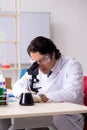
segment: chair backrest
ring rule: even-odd
[[[84,99],[84,103],[87,107],[87,76],[84,76],[84,96],[85,94]],[[87,130],[87,113],[85,114],[84,115],[85,119],[84,130]]]
[[[22,69],[20,75],[20,79],[27,71],[27,69],[23,68],[25,69]]]
[[[84,95],[85,93],[84,99],[84,103],[87,107],[87,76],[84,76]]]

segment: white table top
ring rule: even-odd
[[[13,118],[27,117],[42,116],[56,115],[63,114],[68,114],[83,113],[87,113],[87,107],[82,105],[80,105],[69,103],[63,103],[65,102],[59,103],[36,103],[32,106],[23,106],[19,105],[19,102],[12,102],[14,103],[10,103],[6,106],[0,106],[0,119]]]

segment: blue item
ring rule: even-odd
[[[20,75],[20,79],[27,71],[27,69],[22,69]]]
[[[13,94],[8,94],[9,103],[10,102],[17,102],[17,100]]]
[[[12,94],[8,94],[8,97],[14,97],[14,95]]]

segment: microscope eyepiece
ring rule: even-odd
[[[31,67],[27,69],[28,74],[31,75],[38,75],[38,66],[39,66],[37,62],[35,62],[30,66]]]

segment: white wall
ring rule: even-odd
[[[84,72],[84,75],[87,75],[87,60],[86,56],[87,42],[87,0],[21,0],[21,7],[22,11],[37,12],[51,12],[51,37],[54,42],[61,51],[61,52],[67,56],[74,57],[82,64]],[[8,2],[7,2],[8,0],[0,0],[0,7],[2,4],[3,8],[2,7],[2,11],[3,9],[7,10],[7,8],[10,8],[10,10],[12,6],[9,6]],[[10,0],[8,1],[12,2],[12,0]]]

